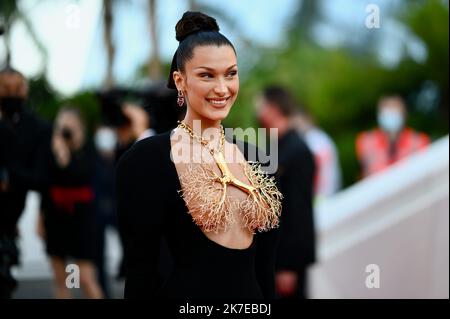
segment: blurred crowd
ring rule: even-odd
[[[27,192],[31,190],[39,192],[41,196],[40,210],[36,230],[45,244],[46,250],[54,275],[54,295],[58,298],[70,298],[70,291],[66,286],[66,266],[69,261],[79,266],[80,286],[86,298],[101,298],[110,296],[108,276],[105,270],[105,231],[107,227],[118,228],[115,206],[114,177],[116,160],[136,141],[171,128],[182,115],[173,98],[171,90],[156,86],[144,92],[134,92],[116,89],[98,92],[97,96],[102,109],[102,119],[90,138],[84,115],[77,106],[65,105],[61,106],[54,122],[49,123],[39,117],[27,106],[28,86],[27,79],[19,72],[11,68],[0,71],[0,212],[0,298],[10,298],[17,285],[11,273],[11,267],[19,264],[18,221],[24,209]],[[141,106],[125,102],[125,98],[130,96],[141,101]],[[116,275],[120,280],[124,275],[122,262]],[[164,108],[156,106],[163,104]]]
[[[90,135],[83,112],[75,105],[62,105],[53,124],[38,117],[28,106],[28,80],[18,71],[8,67],[0,71],[0,298],[11,298],[18,283],[11,273],[11,267],[20,263],[20,247],[17,247],[18,221],[24,209],[27,192],[31,190],[39,192],[41,196],[39,216],[36,230],[44,242],[53,273],[54,283],[54,297],[59,298],[71,298],[70,291],[66,285],[66,265],[70,260],[79,266],[81,288],[86,298],[107,298],[111,296],[108,274],[105,268],[105,229],[113,226],[120,235],[115,209],[114,171],[116,160],[138,140],[173,129],[184,114],[176,103],[176,92],[156,84],[148,90],[138,91],[115,89],[99,92],[97,96],[102,112],[102,120]],[[279,296],[307,298],[307,268],[316,261],[313,210],[315,201],[322,200],[338,192],[342,186],[338,149],[331,136],[318,126],[306,105],[300,105],[286,88],[279,86],[265,87],[255,101],[255,114],[261,127],[279,129],[279,171],[280,187],[286,199],[284,209],[293,211],[288,215],[304,226],[302,230],[285,228],[286,233],[301,233],[302,249],[294,254],[287,245],[280,244],[276,283]],[[426,135],[407,126],[407,107],[402,97],[396,94],[388,94],[379,98],[377,112],[378,128],[355,135],[355,151],[361,167],[360,177],[364,178],[378,173],[415,152],[425,149],[430,142]],[[116,275],[117,279],[124,276],[123,262]],[[293,156],[292,149],[298,149],[300,156]]]

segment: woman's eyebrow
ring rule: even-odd
[[[201,68],[206,69],[211,71],[215,71],[215,69],[204,66],[200,66],[193,69],[199,69]],[[226,69],[227,70],[228,70],[238,65],[236,64],[235,64],[231,66]]]

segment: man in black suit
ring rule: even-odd
[[[286,89],[276,86],[272,86],[264,89],[257,103],[258,120],[264,128],[278,128],[278,163],[277,176],[280,189],[283,195],[282,210],[280,222],[281,235],[278,249],[275,278],[277,294],[282,298],[307,298],[307,267],[315,261],[315,236],[313,214],[313,187],[315,171],[315,165],[313,155],[290,122],[297,109],[294,99]]]
[[[46,157],[50,150],[51,126],[39,119],[25,105],[28,92],[28,86],[25,77],[17,71],[9,67],[0,71],[0,298],[10,298],[16,283],[10,272],[11,267],[19,262],[19,253],[15,242],[17,235],[17,223],[23,211],[28,190],[42,190],[46,184],[46,175],[44,170]]]

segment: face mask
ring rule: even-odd
[[[98,150],[102,152],[109,152],[114,151],[115,148],[117,143],[117,137],[115,131],[109,128],[101,128],[97,130],[97,131],[94,138],[95,144]]]
[[[390,133],[396,133],[400,131],[403,126],[404,122],[403,115],[398,111],[387,109],[385,109],[378,114],[378,122],[381,128],[387,132]]]
[[[0,99],[0,107],[2,115],[2,117],[10,119],[13,119],[16,115],[20,115],[22,111],[24,103],[24,99],[20,97],[3,97],[1,98]]]

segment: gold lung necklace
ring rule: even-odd
[[[259,163],[251,162],[240,163],[251,185],[245,183],[236,178],[229,169],[224,156],[225,135],[222,125],[218,152],[209,146],[209,141],[202,137],[197,135],[188,124],[179,121],[178,126],[190,135],[190,137],[208,149],[221,173],[221,177],[209,166],[204,164],[195,167],[188,165],[187,171],[180,178],[182,186],[182,196],[189,206],[189,212],[197,225],[207,232],[225,230],[234,223],[233,212],[236,208],[241,212],[245,226],[251,231],[266,231],[273,228],[278,227],[282,196],[275,185],[274,178],[269,176],[261,170]],[[244,200],[234,199],[227,195],[227,188],[229,184],[243,191],[249,196]]]

